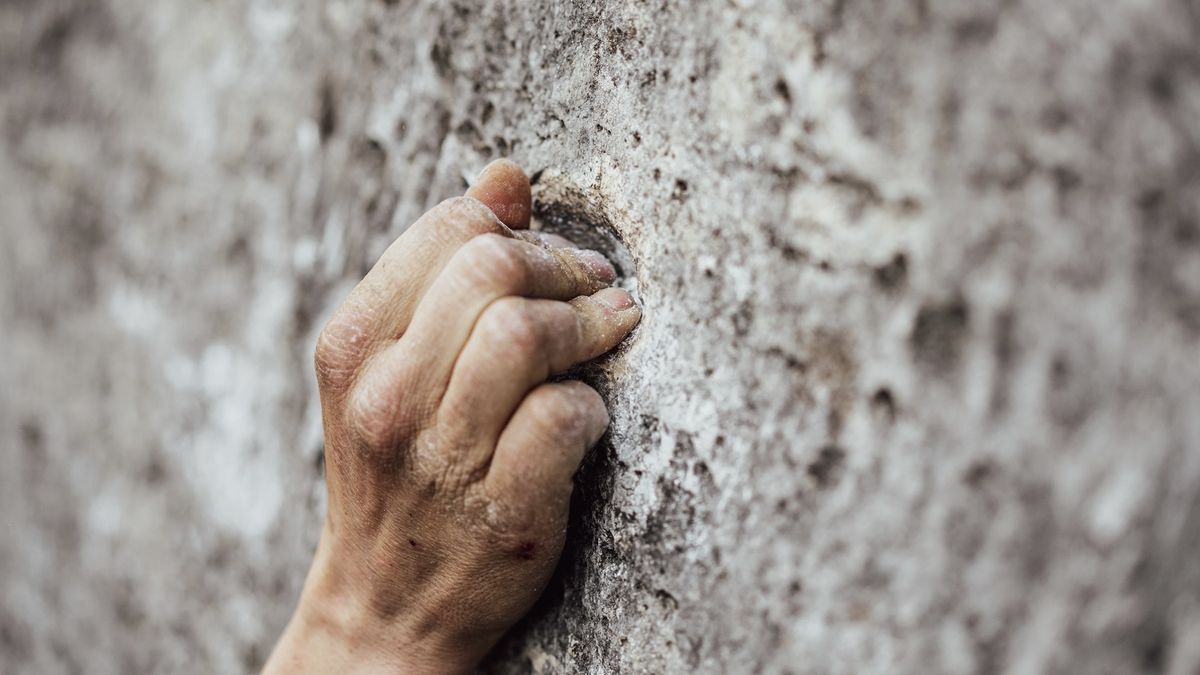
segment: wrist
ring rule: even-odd
[[[446,634],[430,621],[422,619],[429,615],[418,607],[385,619],[371,608],[370,593],[358,588],[351,578],[337,570],[328,553],[329,536],[325,531],[296,610],[264,669],[264,673],[323,673],[327,672],[437,674],[470,672],[491,646],[492,640],[471,640]]]

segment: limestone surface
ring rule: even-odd
[[[264,660],[296,600],[323,516],[322,440],[310,353],[322,321],[392,239],[496,156],[509,155],[533,172],[540,222],[610,250],[645,310],[642,324],[618,353],[576,373],[603,391],[613,428],[579,473],[565,558],[543,600],[483,667],[494,673],[1200,673],[1200,8],[1194,0],[899,0],[448,0],[7,0],[0,12],[0,672],[254,672]]]

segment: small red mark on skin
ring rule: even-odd
[[[413,548],[418,548],[419,546],[418,542],[415,540],[410,538],[408,541]]]
[[[534,552],[536,548],[536,544],[533,542],[523,542],[518,549],[517,555],[523,559],[528,560],[532,559],[534,556]]]

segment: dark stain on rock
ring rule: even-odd
[[[732,316],[732,321],[735,333],[739,337],[744,337],[748,335],[754,318],[754,309],[752,304],[748,300],[742,302]]]
[[[785,239],[775,227],[768,226],[763,228],[763,232],[765,233],[770,249],[779,253],[787,262],[800,262],[808,260],[810,257],[807,252],[798,248]]]
[[[232,264],[249,269],[253,267],[253,252],[250,240],[247,234],[243,233],[239,233],[229,243],[226,249],[225,256],[227,261]]]
[[[1018,348],[1016,334],[1016,318],[1011,310],[1005,310],[997,316],[993,331],[992,348],[995,364],[989,409],[992,416],[996,417],[1007,411],[1008,403],[1010,374],[1015,362]]]
[[[323,442],[313,451],[312,456],[311,465],[318,475],[323,475],[325,470],[325,447]]]
[[[86,3],[74,7],[51,20],[38,37],[33,50],[34,55],[33,66],[53,72],[62,70],[69,50],[83,46],[93,49],[114,43],[121,38],[110,10],[103,3]]]
[[[876,185],[868,179],[851,173],[840,172],[830,174],[827,178],[827,184],[843,189],[856,196],[860,203],[859,207],[866,205],[876,205],[882,203],[882,197]]]
[[[790,90],[786,81],[782,78],[778,78],[774,85],[774,90],[777,96],[790,106],[792,102],[792,98]]]
[[[1172,71],[1168,68],[1162,68],[1152,73],[1147,82],[1147,87],[1153,97],[1160,102],[1165,103],[1171,102],[1175,97],[1175,86],[1172,77]]]
[[[1081,184],[1082,179],[1078,171],[1072,167],[1064,165],[1056,165],[1051,170],[1051,174],[1057,191],[1060,197],[1064,198],[1076,189]]]
[[[221,536],[208,548],[205,564],[211,568],[218,570],[223,570],[231,566],[236,559],[236,554],[237,546],[229,537]]]
[[[804,374],[807,370],[807,365],[797,356],[779,347],[770,347],[765,352],[766,355],[780,360],[787,369],[799,375]]]
[[[452,61],[453,46],[458,36],[462,31],[453,29],[449,22],[444,22],[439,29],[437,37],[431,45],[429,53],[430,62],[434,65],[435,70],[440,77],[450,79],[454,74],[454,69]]]
[[[819,488],[825,489],[834,486],[842,475],[846,452],[841,447],[834,445],[826,445],[820,449],[817,459],[808,465],[806,472],[812,478]]]
[[[265,660],[264,656],[265,652],[258,643],[251,643],[244,646],[242,650],[241,657],[243,665],[248,672],[258,672],[264,664]]]
[[[897,410],[895,399],[890,389],[886,387],[880,387],[871,397],[871,409],[885,421],[890,424],[894,422],[896,418]]]
[[[919,310],[909,341],[917,364],[936,374],[947,375],[956,369],[960,361],[969,323],[969,313],[968,306],[962,298],[956,298],[947,302],[926,305]]]
[[[958,131],[962,110],[962,102],[960,94],[955,89],[949,89],[942,93],[938,107],[938,113],[940,121],[938,128],[938,147],[943,148],[953,147],[958,138]]]
[[[147,485],[155,486],[162,483],[166,476],[166,470],[161,458],[156,455],[150,458],[143,471],[143,477]]]
[[[12,665],[19,665],[29,659],[33,645],[31,632],[27,626],[11,616],[4,610],[5,614],[0,615],[0,650],[5,655],[5,659]]]
[[[1048,106],[1041,112],[1040,117],[1041,126],[1048,131],[1055,132],[1060,131],[1072,123],[1073,118],[1069,110],[1062,104],[1057,102]]]
[[[322,81],[319,89],[317,118],[320,139],[324,142],[331,138],[335,133],[338,127],[339,118],[335,92],[331,80],[327,78]]]
[[[677,610],[679,606],[679,602],[675,596],[669,592],[663,589],[656,589],[654,595],[663,609],[669,612],[673,612]]]
[[[36,419],[30,418],[23,421],[20,426],[20,434],[22,443],[27,450],[34,453],[40,452],[44,446],[44,435],[42,426]]]
[[[79,25],[78,15],[72,14],[66,14],[51,22],[38,38],[34,48],[39,63],[55,69],[60,68],[64,52],[71,41],[72,34],[76,32]]]
[[[1164,672],[1167,664],[1172,640],[1170,630],[1166,625],[1161,624],[1152,629],[1146,630],[1139,640],[1138,651],[1142,667],[1146,673],[1159,673]]]
[[[973,488],[979,488],[992,476],[995,470],[994,464],[988,460],[976,460],[969,465],[964,473],[963,478],[964,482],[969,486]]]
[[[873,277],[877,285],[884,290],[897,290],[903,287],[906,283],[908,271],[908,260],[905,253],[899,252],[887,263],[874,269]]]
[[[984,45],[991,41],[997,31],[998,21],[996,16],[975,16],[957,22],[953,28],[954,37],[957,43],[961,45],[973,44]]]

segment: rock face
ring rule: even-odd
[[[0,520],[0,670],[7,672],[241,672],[260,666],[297,598],[323,511],[321,435],[309,354],[323,319],[391,239],[495,156],[510,155],[537,173],[537,209],[549,227],[572,227],[628,249],[621,265],[646,310],[642,324],[620,353],[580,373],[609,399],[614,426],[581,473],[561,572],[534,613],[499,647],[486,669],[503,673],[733,673],[1198,672],[1200,668],[1200,35],[1200,8],[1189,0],[1018,2],[717,1],[222,1],[13,0],[0,6],[0,354]]]

